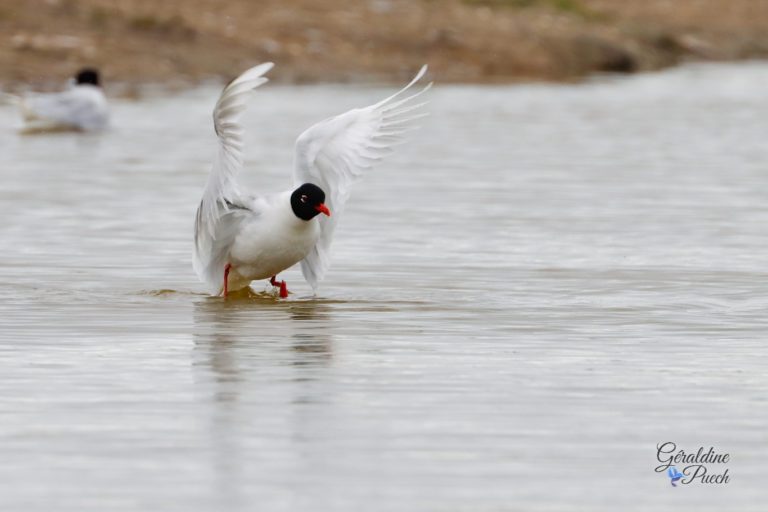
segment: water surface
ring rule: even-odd
[[[255,283],[256,298],[233,300],[206,297],[191,270],[191,231],[194,212],[216,147],[209,115],[219,90],[211,88],[114,104],[114,130],[102,135],[18,136],[15,111],[0,107],[0,218],[0,455],[0,502],[3,510],[56,511],[273,511],[762,510],[768,500],[764,479],[768,458],[766,250],[768,246],[768,180],[765,139],[768,128],[768,64],[689,67],[622,80],[597,80],[583,85],[439,86],[431,93],[430,115],[417,137],[357,186],[336,236],[334,264],[316,298],[295,268],[283,275],[293,293],[285,302],[270,296],[267,283]],[[269,86],[258,91],[244,120],[247,142],[245,184],[257,193],[289,186],[294,137],[316,120],[380,99],[390,88]],[[729,485],[673,487],[655,470],[657,443],[670,440],[687,449],[712,446],[731,455]]]

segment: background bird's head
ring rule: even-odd
[[[324,203],[325,199],[325,195],[324,191],[314,184],[306,183],[296,189],[291,196],[291,206],[295,215],[302,220],[309,221],[320,213],[330,216],[330,211]]]
[[[97,70],[90,68],[81,69],[76,75],[75,80],[76,84],[80,85],[83,84],[89,84],[99,86],[99,74]]]

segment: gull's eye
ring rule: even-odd
[[[302,195],[300,196],[300,200],[302,203],[306,203],[308,199],[308,196],[306,195]]]

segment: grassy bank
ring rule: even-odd
[[[4,85],[31,84],[41,87],[58,82],[84,63],[102,68],[108,81],[130,83],[188,83],[211,77],[228,77],[259,61],[272,60],[278,63],[272,78],[286,82],[402,80],[426,61],[441,82],[503,82],[537,80],[573,81],[593,72],[630,73],[673,65],[689,59],[727,60],[768,56],[768,0],[331,0],[164,0],[1,0],[0,5],[0,66]]]

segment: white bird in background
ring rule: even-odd
[[[14,102],[18,104],[25,122],[24,132],[28,133],[62,131],[97,131],[107,127],[109,120],[109,113],[106,99],[100,85],[98,71],[86,68],[78,72],[71,81],[68,89],[59,93],[37,94],[25,97],[14,97]]]
[[[273,63],[265,63],[248,70],[225,87],[212,113],[220,146],[195,218],[194,269],[211,293],[227,297],[228,292],[248,287],[251,281],[270,278],[270,284],[279,287],[282,299],[288,296],[286,282],[276,280],[277,274],[300,262],[304,277],[315,291],[330,264],[329,250],[336,224],[349,196],[351,185],[401,141],[411,127],[410,122],[427,114],[417,112],[424,104],[413,101],[432,86],[431,82],[415,94],[402,97],[427,71],[424,65],[413,80],[399,92],[371,106],[352,110],[314,125],[299,136],[295,145],[294,189],[271,195],[255,196],[240,190],[236,178],[243,165],[241,129],[238,120],[253,90],[268,81],[263,75],[273,67]]]

